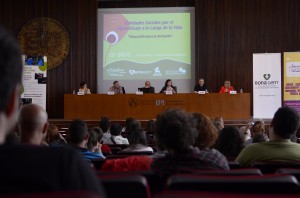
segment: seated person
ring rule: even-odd
[[[65,140],[59,132],[59,131],[56,125],[50,124],[48,128],[46,139],[46,141],[49,145],[50,146],[61,146],[67,144],[66,140]]]
[[[149,151],[153,153],[153,149],[151,147],[147,146],[146,135],[144,131],[142,130],[140,121],[134,120],[130,123],[130,124],[127,130],[127,131],[130,135],[129,136],[129,140],[130,146],[127,148],[121,151],[122,152],[138,152]]]
[[[126,144],[128,145],[129,143],[127,138],[123,138],[121,135],[122,128],[119,123],[115,123],[111,125],[110,129],[111,137],[108,139],[104,140],[103,144]]]
[[[90,90],[87,86],[87,82],[84,82],[84,81],[80,83],[80,85],[79,92],[83,92],[85,94],[91,94]]]
[[[298,112],[294,109],[286,106],[278,109],[273,118],[270,124],[269,135],[269,141],[260,143],[251,144],[244,148],[238,156],[236,160],[241,166],[245,167],[249,166],[255,162],[260,161],[272,161],[293,162],[300,161],[300,144],[295,143],[290,140],[291,136],[295,134],[300,125],[300,118]]]
[[[234,91],[234,90],[233,86],[230,85],[230,81],[229,80],[225,80],[224,85],[225,86],[222,86],[219,92],[220,93],[229,93],[230,91]]]
[[[116,94],[125,94],[125,90],[124,87],[121,86],[118,81],[114,81],[113,84],[113,86],[109,88],[109,90],[107,91],[114,92]]]
[[[89,129],[89,139],[87,143],[87,148],[89,152],[86,152],[85,157],[91,157],[91,159],[95,158],[105,158],[101,151],[101,144],[100,142],[103,135],[101,128],[97,127],[93,127],[95,128]]]
[[[89,134],[86,122],[85,121],[77,120],[73,120],[70,125],[69,130],[69,136],[70,144],[72,144],[76,150],[77,149],[81,153],[86,160],[90,161],[93,159],[104,159],[103,155],[101,156],[93,155],[93,153],[87,149],[87,144],[89,140]]]
[[[199,78],[198,82],[199,83],[195,85],[194,89],[194,93],[198,93],[198,91],[208,91],[208,89],[203,78]]]
[[[157,116],[155,135],[156,144],[160,150],[164,150],[169,152],[165,156],[154,159],[154,160],[151,166],[152,170],[161,174],[171,174],[179,169],[186,168],[202,170],[204,169],[209,170],[228,170],[228,166],[221,164],[213,159],[211,159],[211,156],[203,152],[200,152],[199,148],[193,147],[195,140],[196,129],[192,121],[192,116],[180,109],[169,109]]]
[[[145,87],[141,88],[139,88],[139,91],[142,91],[144,93],[155,93],[155,88],[151,86],[151,85],[150,81],[146,81],[145,83]]]
[[[161,90],[159,93],[166,93],[166,91],[172,91],[172,93],[177,93],[177,89],[175,85],[174,87],[172,84],[172,80],[171,79],[167,79],[165,83],[165,85]]]

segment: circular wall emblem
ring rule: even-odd
[[[128,103],[128,105],[132,108],[133,108],[137,107],[138,103],[138,99],[136,98],[129,98]]]
[[[48,69],[54,68],[61,64],[68,54],[70,45],[69,37],[68,33],[61,23],[53,19],[44,17],[42,17],[33,19],[28,22],[23,26],[18,34],[18,39],[23,55],[42,56],[47,56],[47,61],[48,59],[47,65]]]

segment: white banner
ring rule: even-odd
[[[44,108],[46,111],[46,94],[47,72],[47,59],[44,55],[44,57],[38,56],[23,56],[24,68],[22,85],[23,83],[23,88],[21,91],[21,99],[23,104],[32,103],[37,104]]]
[[[274,114],[282,104],[281,97],[281,53],[272,53],[268,54],[253,54],[253,118],[273,118]]]

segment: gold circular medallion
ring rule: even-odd
[[[23,55],[42,56],[47,56],[47,65],[48,69],[54,68],[61,64],[68,54],[70,45],[69,39],[69,35],[68,33],[61,23],[53,19],[45,17],[42,17],[33,19],[28,22],[23,26],[18,34],[18,39]]]

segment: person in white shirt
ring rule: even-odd
[[[121,135],[122,128],[119,123],[115,123],[111,125],[110,129],[111,137],[108,139],[106,139],[102,142],[105,144],[126,144],[128,145],[129,143],[127,138],[123,138]]]

